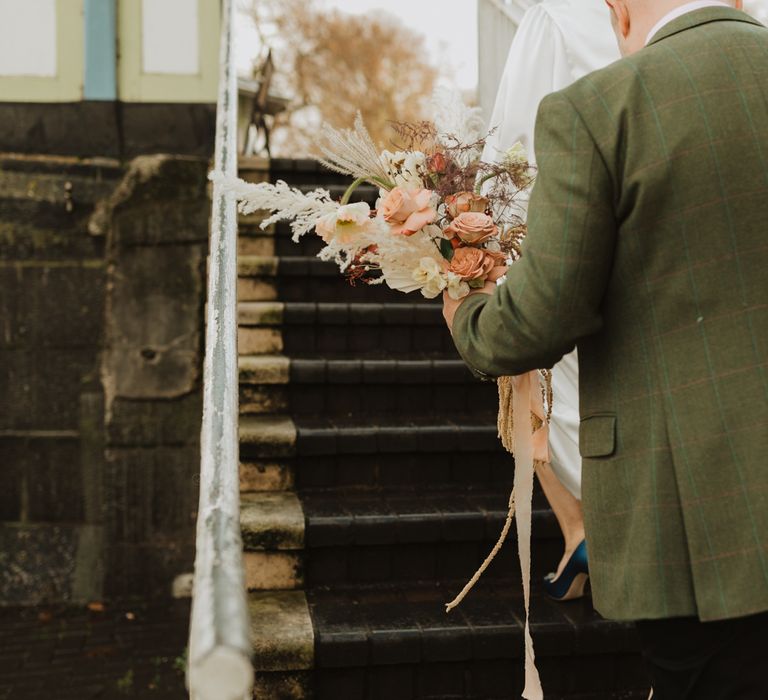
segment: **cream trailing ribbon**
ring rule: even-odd
[[[517,517],[517,534],[519,559],[523,584],[525,615],[525,687],[522,696],[528,700],[541,700],[544,694],[535,661],[534,648],[529,626],[532,498],[535,466],[549,463],[548,426],[552,402],[551,385],[551,373],[532,371],[522,375],[498,378],[499,402],[498,431],[503,446],[515,456],[515,470],[513,488],[509,501],[507,518],[499,538],[488,556],[458,596],[445,607],[448,612],[460,604],[482,575],[501,548],[509,532],[513,518]],[[548,414],[544,409],[544,399],[540,378],[543,373],[545,383]]]

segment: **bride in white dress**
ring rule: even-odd
[[[539,103],[547,94],[565,87],[579,78],[620,58],[608,11],[602,0],[545,0],[527,11],[511,46],[489,126],[495,130],[486,143],[484,161],[493,161],[518,141],[522,142],[531,158],[534,154],[533,133]],[[536,470],[538,477],[564,535],[565,551],[557,570],[545,582],[546,591],[554,598],[564,600],[582,596],[586,579],[586,550],[581,502],[581,462],[578,443],[579,414],[578,395],[578,361],[575,351],[562,359],[553,369],[553,388],[554,396],[550,435],[551,466]]]

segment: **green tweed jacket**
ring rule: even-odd
[[[494,377],[553,365],[576,345],[580,364],[580,448],[583,461],[583,498],[595,608],[614,619],[648,619],[698,615],[704,621],[744,616],[768,610],[768,30],[741,12],[719,7],[690,12],[661,30],[644,50],[587,76],[541,102],[535,138],[539,175],[529,206],[529,233],[522,257],[493,296],[471,296],[458,310],[452,331],[460,353],[471,367]]]

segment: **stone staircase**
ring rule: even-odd
[[[239,266],[240,433],[242,509],[241,521],[254,636],[257,698],[315,698],[319,700],[408,700],[412,698],[519,698],[523,683],[522,595],[513,536],[472,594],[458,610],[446,615],[444,608],[487,554],[503,525],[514,463],[498,444],[495,427],[496,385],[475,381],[456,354],[437,303],[375,287],[349,285],[332,264],[318,261],[319,241],[311,235],[293,244],[286,224],[261,232],[257,215],[240,221]],[[534,502],[532,630],[547,698],[647,698],[646,684],[631,627],[599,619],[588,600],[556,605],[543,596],[538,582],[557,562],[561,546],[557,524],[540,492]],[[242,161],[241,176],[251,181],[282,179],[308,190],[321,184],[340,198],[345,182],[311,161]],[[373,203],[375,190],[361,188],[359,197]]]

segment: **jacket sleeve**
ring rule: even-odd
[[[551,367],[582,338],[598,331],[602,326],[601,305],[611,270],[617,230],[614,214],[612,180],[597,146],[578,112],[564,93],[554,93],[543,100],[538,113],[535,137],[538,173],[529,208],[528,231],[521,259],[511,266],[504,284],[499,286],[493,296],[473,295],[460,305],[454,320],[453,337],[460,354],[474,371],[491,376],[516,375],[533,369]]]

